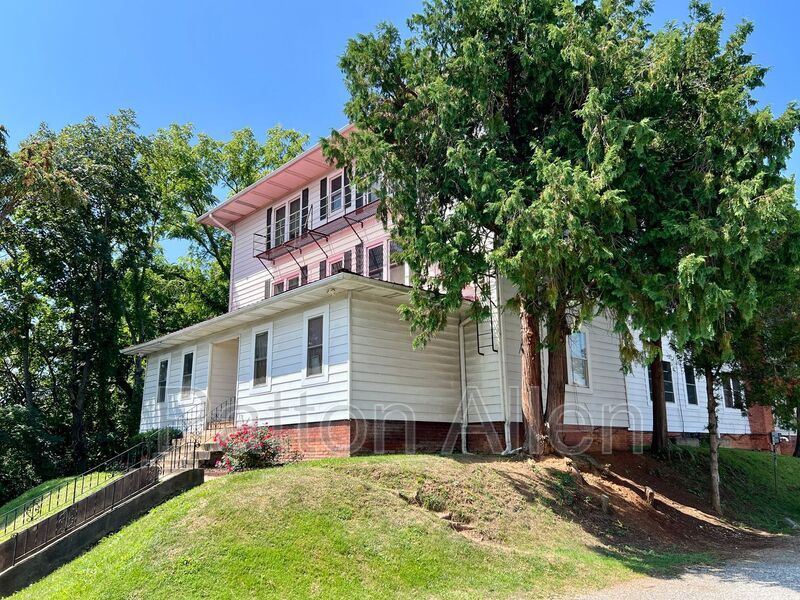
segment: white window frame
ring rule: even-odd
[[[365,245],[364,252],[364,263],[365,277],[372,278],[370,274],[370,266],[369,251],[378,247],[382,247],[382,275],[380,280],[385,281],[389,280],[387,271],[388,267],[388,240],[384,240],[379,243],[374,243],[368,246]]]
[[[270,391],[272,384],[273,343],[273,323],[270,322],[258,327],[254,327],[251,332],[251,348],[249,364],[249,381],[251,390]],[[265,383],[260,384],[256,384],[254,379],[255,361],[256,335],[264,332],[268,332],[267,357],[267,366],[266,379]]]
[[[569,336],[565,340],[566,347],[567,369],[566,368],[567,388],[572,392],[593,394],[592,385],[591,347],[588,332],[582,329],[573,333],[578,333],[583,334],[585,342],[586,352],[586,363],[587,385],[585,386],[575,384],[573,380],[572,363],[572,354]]]
[[[342,169],[327,176],[327,191],[326,202],[327,208],[326,217],[326,221],[330,221],[339,217],[345,214],[345,193],[344,170]],[[331,199],[332,191],[332,180],[338,177],[341,177],[342,184],[340,189],[341,199],[341,207],[335,210],[332,209]],[[353,203],[353,199],[351,196],[351,204]],[[351,186],[351,194],[352,192],[352,184]]]
[[[197,356],[196,345],[183,350],[181,354],[181,370],[180,393],[181,400],[189,399],[194,400],[194,391],[195,377],[197,365]],[[189,393],[184,396],[183,381],[183,373],[185,357],[189,353],[193,354],[192,365],[191,379],[189,387]]]
[[[296,278],[298,279],[298,287],[302,287],[302,277],[300,271],[296,271],[288,275],[272,281],[272,295],[273,297],[277,295],[285,293],[290,291],[289,286],[289,280]],[[283,283],[283,289],[281,293],[276,294],[275,290],[275,286]],[[291,289],[297,289],[296,287]]]
[[[303,385],[314,385],[327,383],[329,378],[329,371],[328,367],[329,353],[330,309],[328,304],[304,312],[303,314],[301,358],[302,362],[302,381]],[[307,375],[308,353],[308,321],[319,316],[323,316],[322,363],[322,373],[313,375]]]
[[[333,264],[338,262],[342,262],[342,269],[344,269],[344,253],[342,253],[327,259],[326,272],[328,276],[333,275],[332,268]]]
[[[157,406],[166,404],[169,398],[169,383],[171,364],[171,354],[165,354],[167,355],[162,355],[157,358],[156,369],[156,391],[155,402]],[[165,389],[164,400],[162,401],[159,400],[160,388],[160,373],[161,363],[167,361],[166,377],[164,389]]]

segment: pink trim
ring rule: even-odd
[[[204,224],[220,227],[227,227],[258,210],[276,201],[286,197],[287,192],[305,187],[316,179],[324,176],[331,170],[332,166],[322,153],[321,144],[317,143],[306,151],[276,169],[239,193],[224,201],[200,217],[198,221]],[[355,128],[351,123],[339,130],[340,134],[346,136]]]

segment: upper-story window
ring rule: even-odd
[[[343,176],[341,173],[340,175],[333,177],[329,180],[330,189],[329,198],[329,216],[341,210],[343,205]]]
[[[301,201],[299,197],[289,203],[289,214],[288,235],[288,239],[293,239],[299,236],[301,228]]]
[[[384,264],[383,255],[384,245],[382,244],[369,248],[367,252],[368,256],[368,277],[376,279],[383,279],[384,271]]]
[[[286,206],[285,205],[276,209],[275,214],[275,232],[273,238],[274,242],[274,246],[278,246],[282,244],[286,241]]]

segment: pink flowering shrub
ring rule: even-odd
[[[298,458],[291,450],[288,438],[274,435],[272,427],[243,424],[236,431],[224,437],[219,434],[215,435],[215,441],[221,445],[223,456],[216,466],[230,472],[236,472],[251,469],[264,468],[282,464]]]

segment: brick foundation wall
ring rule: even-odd
[[[336,421],[293,425],[274,426],[273,431],[278,435],[287,437],[290,441],[291,449],[300,453],[304,459],[350,456],[350,432],[351,428],[349,419]]]
[[[461,427],[459,423],[358,420],[354,419],[296,425],[275,426],[274,431],[289,438],[292,449],[299,452],[304,459],[372,454],[425,452],[430,453],[461,452]],[[625,429],[570,425],[564,425],[561,436],[568,449],[603,453],[626,451],[649,444],[652,433],[632,431]],[[470,423],[467,428],[467,452],[482,454],[499,454],[506,449],[504,422]],[[721,445],[725,447],[770,451],[768,432],[748,434],[722,434]],[[524,435],[523,423],[511,423],[511,448],[522,446]],[[779,449],[781,454],[793,454],[795,437],[791,436],[789,442],[782,443]],[[672,432],[670,438],[706,438],[706,434],[687,434]]]
[[[350,455],[393,453],[411,453],[415,452],[444,453],[460,452],[461,446],[460,423],[413,421],[397,421],[357,420],[350,420]]]

